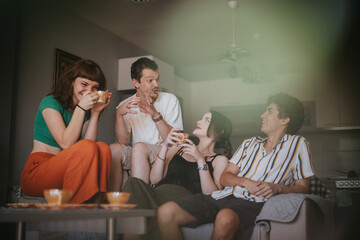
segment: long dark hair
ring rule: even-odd
[[[85,78],[99,83],[99,90],[106,90],[106,80],[104,75],[101,69],[98,64],[91,60],[87,60],[83,59],[85,60],[80,60],[66,67],[65,68],[63,73],[60,78],[58,83],[55,84],[53,88],[49,95],[54,95],[54,98],[61,104],[64,109],[68,109],[73,110],[75,107],[73,101],[73,83],[77,77]]]
[[[226,156],[230,159],[232,155],[232,146],[230,141],[230,137],[232,133],[232,124],[230,120],[224,115],[218,112],[210,110],[211,115],[211,119],[210,124],[207,131],[207,136],[213,138],[216,143],[215,146],[215,152],[222,154]]]

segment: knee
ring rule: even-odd
[[[98,148],[102,155],[103,154],[111,156],[109,155],[111,155],[111,151],[109,145],[103,142],[96,142],[96,144]]]
[[[97,144],[93,141],[88,139],[83,139],[79,141],[75,144],[80,147],[85,147],[93,145],[95,146]]]
[[[146,144],[141,142],[137,142],[139,143],[134,144],[131,151],[132,161],[137,161],[139,159],[143,160],[144,158],[148,158],[149,156],[149,150]]]
[[[85,155],[92,156],[98,154],[98,148],[97,143],[91,140],[85,139],[83,140],[82,140],[77,143],[77,147],[79,151],[80,152]]]
[[[233,211],[230,209],[229,209],[226,208],[219,211],[216,217],[215,224],[217,227],[217,229],[219,229],[223,231],[224,233],[228,233],[233,232],[233,233],[237,230],[240,225],[239,218],[237,214]]]
[[[69,166],[80,166],[80,165],[86,168],[85,166],[95,164],[95,161],[99,155],[98,147],[94,141],[85,139],[78,142],[69,148],[64,150],[63,154],[67,154],[62,156],[64,156],[63,162],[64,160],[68,161]]]
[[[147,152],[148,150],[147,146],[146,144],[142,142],[137,142],[139,143],[134,144],[132,148],[132,153],[136,153],[134,154],[141,152]]]
[[[159,224],[164,223],[174,223],[176,214],[176,210],[177,204],[174,202],[167,202],[159,207],[157,210],[157,216]]]
[[[121,144],[117,143],[114,143],[109,146],[110,148],[112,160],[112,163],[117,165],[121,165],[121,163],[123,159],[124,154],[124,150]]]
[[[96,142],[97,145],[99,149],[101,149],[105,151],[109,151],[110,153],[110,150],[109,145],[103,142]]]

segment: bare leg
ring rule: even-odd
[[[110,172],[108,188],[108,191],[120,191],[122,184],[122,177],[123,179],[122,172],[122,163],[124,155],[124,150],[121,144],[117,143],[114,143],[110,145],[110,146],[112,158]]]
[[[212,240],[216,240],[219,239],[224,240],[228,239],[230,240],[234,239],[235,234],[238,229],[239,229],[240,225],[240,220],[237,214],[233,211],[227,208],[223,208],[225,209],[220,210],[217,215],[215,221],[214,230],[212,236]]]
[[[174,202],[167,202],[159,207],[157,211],[157,215],[158,223],[161,239],[167,240],[169,239],[173,240],[177,240],[184,239],[180,228],[183,225],[195,222],[196,218],[184,210],[180,207]]]
[[[150,165],[149,160],[150,156],[150,152],[146,144],[142,143],[137,143],[132,147],[131,156],[131,177],[135,177],[140,179],[144,181],[145,183],[149,184],[150,170]]]

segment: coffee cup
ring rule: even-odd
[[[61,204],[65,204],[69,202],[72,196],[72,192],[71,190],[57,189],[47,189],[45,190],[44,191],[44,197],[47,203],[52,204],[60,205]]]
[[[99,91],[101,90],[97,91],[98,99],[97,103],[106,103],[108,99],[109,95],[109,94],[108,90],[104,91]]]
[[[106,195],[108,200],[110,204],[126,204],[128,201],[130,197],[130,193],[126,192],[119,192],[115,191],[113,192],[107,192]]]
[[[175,136],[179,139],[179,143],[184,143],[186,138],[187,140],[189,138],[189,134],[185,133],[178,133],[180,134]]]

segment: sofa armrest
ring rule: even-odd
[[[251,240],[269,240],[270,236],[269,232],[270,230],[270,226],[268,222],[269,221],[260,221],[262,222],[258,222],[254,227],[253,234],[252,232]]]
[[[251,239],[254,240],[269,240],[288,239],[297,240],[326,239],[324,233],[324,217],[319,207],[311,199],[305,199],[302,204],[294,220],[290,222],[264,221],[257,224],[254,229]],[[193,228],[183,227],[182,230],[184,239],[188,240],[192,240],[203,239],[201,240],[211,239],[211,235],[213,230],[213,224],[209,223]]]
[[[322,213],[318,205],[309,199],[305,199],[302,204],[300,209],[295,219],[291,222],[285,222],[269,221],[270,226],[269,239],[282,239],[286,236],[291,236],[291,239],[295,240],[299,239],[322,239],[321,235],[322,236],[324,224],[324,218]]]

